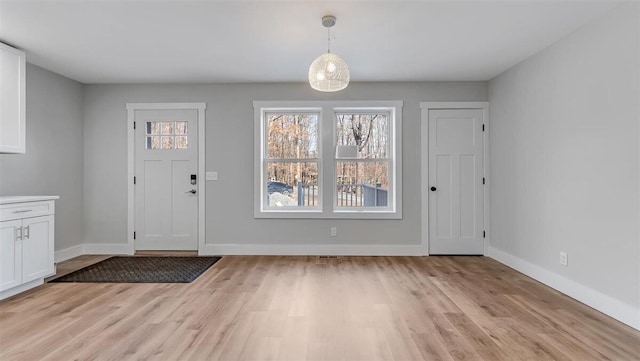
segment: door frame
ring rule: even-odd
[[[429,255],[429,194],[428,190],[429,186],[429,110],[466,109],[481,109],[483,112],[483,121],[485,125],[485,130],[483,133],[483,177],[485,177],[485,185],[483,191],[484,200],[483,215],[483,219],[485,234],[483,255],[487,255],[490,242],[489,215],[489,190],[490,180],[487,173],[489,168],[489,102],[463,102],[453,101],[449,102],[420,102],[421,112],[421,209],[422,213],[421,222],[421,243],[425,255]]]
[[[197,234],[198,254],[201,254],[204,249],[205,243],[205,176],[205,117],[206,103],[126,103],[127,115],[127,156],[128,160],[127,181],[127,218],[128,222],[127,231],[127,244],[128,254],[133,255],[135,252],[135,242],[134,238],[135,224],[135,190],[133,181],[135,174],[135,133],[134,129],[135,113],[136,110],[197,110],[198,144],[197,157],[198,155],[197,176],[199,180],[198,187],[198,229]]]

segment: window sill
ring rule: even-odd
[[[323,212],[318,210],[310,211],[293,211],[285,210],[281,211],[277,210],[267,210],[259,212],[255,212],[254,217],[256,219],[340,219],[383,220],[387,219],[392,220],[401,220],[402,216],[401,212],[383,211],[367,211],[361,210],[355,211],[353,210],[345,211]]]

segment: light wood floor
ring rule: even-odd
[[[481,257],[352,257],[325,259],[314,257],[264,257],[226,256],[191,284],[87,284],[51,283],[0,302],[0,360],[121,360],[136,359],[179,360],[590,360],[640,360],[640,333],[490,259]],[[58,266],[65,271],[102,259],[84,256]]]

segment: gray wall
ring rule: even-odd
[[[308,84],[221,84],[199,85],[86,85],[85,90],[85,219],[86,241],[90,243],[126,243],[127,217],[127,135],[125,102],[206,102],[206,170],[219,172],[219,182],[206,182],[206,244],[275,244],[298,245],[323,244],[374,244],[378,245],[419,244],[421,231],[420,190],[420,101],[487,101],[487,82],[447,83],[417,83],[355,83],[339,93],[327,94],[311,90]],[[253,189],[254,125],[253,100],[323,100],[327,99],[346,100],[404,100],[403,115],[403,220],[370,221],[362,220],[295,220],[253,219]],[[329,226],[338,226],[339,234],[337,238],[329,238]]]
[[[640,64],[638,3],[623,6],[500,75],[490,82],[491,121],[490,168],[491,192],[491,246],[561,276],[636,308],[640,308],[639,175]],[[569,267],[559,265],[559,251],[569,252]]]
[[[59,250],[81,244],[83,240],[84,174],[82,108],[83,110],[83,85],[74,81],[33,65],[27,63],[26,74],[26,154],[0,154],[0,196],[33,195],[59,195],[61,199],[56,202],[56,216],[55,249]]]

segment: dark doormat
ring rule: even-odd
[[[183,257],[115,256],[50,281],[49,282],[108,283],[189,283],[193,281],[222,257]]]

